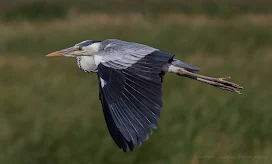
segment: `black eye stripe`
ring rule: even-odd
[[[80,47],[79,45],[78,50],[80,50],[81,52],[82,48],[81,45]]]
[[[84,47],[92,44],[97,42],[101,42],[100,41],[88,40],[87,41],[83,41],[83,42],[76,44],[79,46]]]

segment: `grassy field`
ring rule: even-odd
[[[272,110],[272,91],[271,87],[272,79],[271,67],[272,61],[272,16],[258,17],[251,16],[224,20],[201,16],[172,15],[171,17],[148,17],[140,15],[113,15],[101,14],[95,16],[89,15],[57,21],[33,23],[24,21],[13,23],[0,24],[0,139],[0,163],[11,164],[60,164],[137,163],[175,164],[184,163],[196,164],[201,163],[239,163],[243,164],[254,163],[268,164],[272,162]],[[108,133],[98,97],[97,78],[94,74],[87,74],[78,69],[74,58],[45,58],[46,54],[72,45],[85,39],[101,40],[107,38],[115,38],[147,44],[176,54],[177,58],[193,64],[201,68],[201,74],[219,77],[231,75],[233,81],[244,86],[243,95],[238,95],[226,92],[185,78],[167,74],[163,87],[164,96],[163,100],[164,104],[159,122],[159,130],[155,131],[148,141],[134,151],[125,153],[118,149]],[[229,159],[225,156],[267,156],[267,159],[254,160],[250,159]],[[216,154],[221,159],[215,159]]]
[[[223,18],[232,18],[242,14],[271,14],[272,12],[271,8],[272,2],[271,0],[147,0],[83,0],[71,1],[65,0],[0,0],[0,20],[13,21],[18,19],[37,20],[44,20],[67,17],[70,13],[91,13],[95,12],[127,14],[128,13],[140,13],[146,15],[151,15],[175,13],[184,13],[193,15],[197,15],[199,14],[213,16]]]

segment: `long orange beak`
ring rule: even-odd
[[[65,54],[57,52],[52,52],[54,53],[51,53],[45,56],[50,57],[63,56]]]
[[[51,53],[45,56],[49,57],[64,56],[72,56],[73,54],[74,51],[75,53],[75,49],[72,47],[65,49]]]

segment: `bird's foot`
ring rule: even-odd
[[[232,82],[226,81],[229,80],[231,78],[230,76],[226,77],[216,78],[205,76],[190,72],[186,70],[182,69],[180,69],[177,73],[178,75],[187,77],[203,82],[219,88],[225,90],[233,92],[240,94],[242,93],[238,90],[236,89],[243,89],[243,87],[238,85],[238,84]]]
[[[238,90],[236,89],[243,89],[243,87],[238,85],[238,84],[232,82],[226,81],[232,77],[213,78],[208,77],[210,78],[207,79],[203,78],[197,78],[197,80],[201,81],[208,84],[212,85],[221,89],[226,90],[240,94],[242,93]]]

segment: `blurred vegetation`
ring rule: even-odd
[[[162,14],[173,13],[200,14],[223,17],[227,18],[243,14],[247,14],[251,13],[258,14],[271,13],[272,1],[268,0],[192,0],[194,1],[186,0],[113,0],[79,0],[75,1],[65,0],[15,0],[11,1],[7,0],[3,0],[2,14],[1,18],[8,21],[21,19],[38,20],[45,19],[62,18],[68,15],[72,11],[89,13],[94,12],[103,12],[118,13],[137,12],[149,15],[155,15],[158,13]]]
[[[271,67],[272,59],[272,19],[268,14],[263,17],[255,16],[257,9],[243,10],[252,13],[249,17],[232,16],[227,20],[210,16],[203,17],[203,12],[191,12],[195,15],[167,15],[163,18],[160,11],[167,12],[173,3],[162,4],[166,1],[156,1],[150,0],[143,9],[135,7],[142,14],[118,13],[113,14],[107,5],[111,4],[123,9],[127,8],[110,1],[91,1],[93,6],[80,8],[80,12],[90,11],[111,12],[110,14],[101,14],[85,13],[65,18],[69,11],[65,8],[55,10],[63,14],[52,13],[52,17],[39,11],[47,11],[38,7],[23,11],[37,14],[35,19],[43,17],[40,22],[24,21],[0,22],[0,29],[0,164],[61,164],[136,163],[176,164],[183,163],[189,163],[193,164],[204,163],[210,164],[215,163],[268,164],[272,163],[272,131],[271,127],[272,119],[271,87],[272,79]],[[107,130],[98,96],[97,79],[96,75],[84,73],[77,68],[74,58],[45,58],[45,54],[71,46],[78,42],[88,39],[101,40],[106,38],[115,38],[147,44],[175,54],[177,58],[188,62],[201,68],[201,74],[218,77],[231,75],[233,81],[244,86],[243,95],[234,94],[184,78],[173,75],[166,75],[163,87],[163,107],[159,121],[159,127],[141,147],[132,152],[123,153],[114,143]],[[12,11],[18,11],[23,6],[30,6],[39,2],[45,3],[49,6],[59,2],[72,8],[87,1],[82,0],[69,3],[65,1],[23,1],[12,2],[6,1],[5,5],[11,10],[6,9],[5,14]],[[199,155],[207,156],[220,155],[268,156],[266,160],[238,159],[200,159]],[[16,19],[29,19],[21,10]],[[152,12],[156,17],[145,15],[145,12]],[[152,8],[152,6],[164,6],[165,9]],[[257,12],[263,13],[270,12],[264,9]],[[118,0],[119,4],[126,1]],[[10,16],[9,21],[16,17]],[[237,13],[243,11],[237,8]],[[230,8],[236,8],[230,4]],[[48,21],[53,18],[59,19]],[[191,9],[195,7],[188,5]]]

